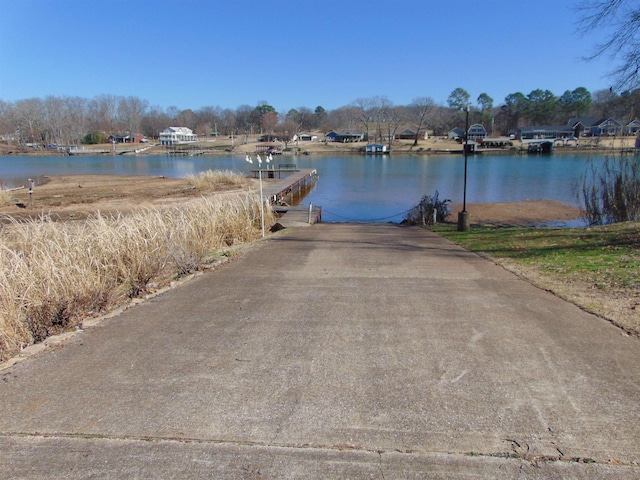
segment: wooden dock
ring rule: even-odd
[[[273,170],[262,170],[263,186],[263,196],[268,200],[271,205],[275,205],[286,202],[287,198],[306,188],[312,186],[316,181],[318,176],[316,169],[303,169],[299,170],[288,170],[289,174],[285,178],[281,178],[275,181],[270,180],[276,176],[269,177],[269,172],[276,172]]]
[[[259,171],[258,175],[262,175],[263,183],[263,196],[272,207],[275,212],[282,214],[278,222],[282,228],[288,228],[313,224],[321,221],[321,207],[300,205],[294,206],[287,205],[300,201],[317,181],[318,175],[316,169],[286,169],[288,175],[284,178],[279,178],[275,181],[276,176],[275,172],[285,173],[285,170],[265,170]]]

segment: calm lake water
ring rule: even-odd
[[[319,174],[319,181],[303,202],[322,206],[324,222],[358,221],[362,222],[375,221],[401,222],[408,209],[417,204],[424,194],[433,195],[437,189],[441,198],[462,204],[463,195],[464,157],[460,155],[400,156],[318,156],[276,157],[273,163],[296,163],[299,168],[316,168]],[[570,205],[579,205],[577,189],[592,160],[588,155],[557,154],[548,156],[528,155],[481,155],[468,157],[467,203],[504,202],[544,199],[557,200]],[[9,187],[25,185],[28,178],[67,174],[124,174],[155,175],[179,178],[211,169],[223,169],[248,174],[251,167],[242,156],[209,156],[187,157],[151,156],[49,156],[0,156],[0,182]],[[604,157],[594,157],[595,162],[601,162]]]

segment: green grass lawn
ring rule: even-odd
[[[608,316],[606,310],[613,311],[612,305],[624,304],[624,314],[634,320],[621,322],[628,331],[640,334],[640,222],[626,222],[604,226],[565,229],[545,227],[475,227],[467,232],[458,232],[456,225],[443,225],[432,227],[433,231],[478,254],[494,259],[497,263],[515,265],[519,271],[535,272],[536,277],[546,278],[553,285],[563,284],[563,289],[583,290],[567,296],[580,305],[576,298],[585,298],[584,291],[599,297],[600,307],[581,304],[585,309]]]
[[[583,280],[587,280],[600,288],[611,286],[635,289],[640,288],[640,223],[627,222],[618,224],[597,227],[564,229],[543,227],[477,227],[467,232],[458,232],[455,226],[437,226],[433,230],[467,249],[498,259],[505,258],[514,260],[525,266],[534,266],[550,275],[569,279],[578,277]]]

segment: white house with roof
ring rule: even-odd
[[[169,127],[163,131],[159,133],[160,141],[161,145],[166,146],[170,146],[187,143],[194,142],[197,140],[197,135],[190,129],[186,127]]]

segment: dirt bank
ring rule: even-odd
[[[54,220],[77,220],[99,211],[104,214],[129,212],[135,209],[147,208],[179,202],[201,195],[186,179],[177,179],[161,177],[106,175],[70,175],[50,177],[46,184],[35,187],[30,197],[27,188],[12,191],[13,203],[0,207],[0,215],[23,219],[45,215]]]
[[[467,208],[471,224],[494,225],[545,225],[568,222],[580,218],[580,210],[575,207],[551,200],[536,200],[534,201],[469,204]],[[462,205],[452,205],[450,209],[452,213],[448,221],[457,222],[457,212],[462,211]]]

